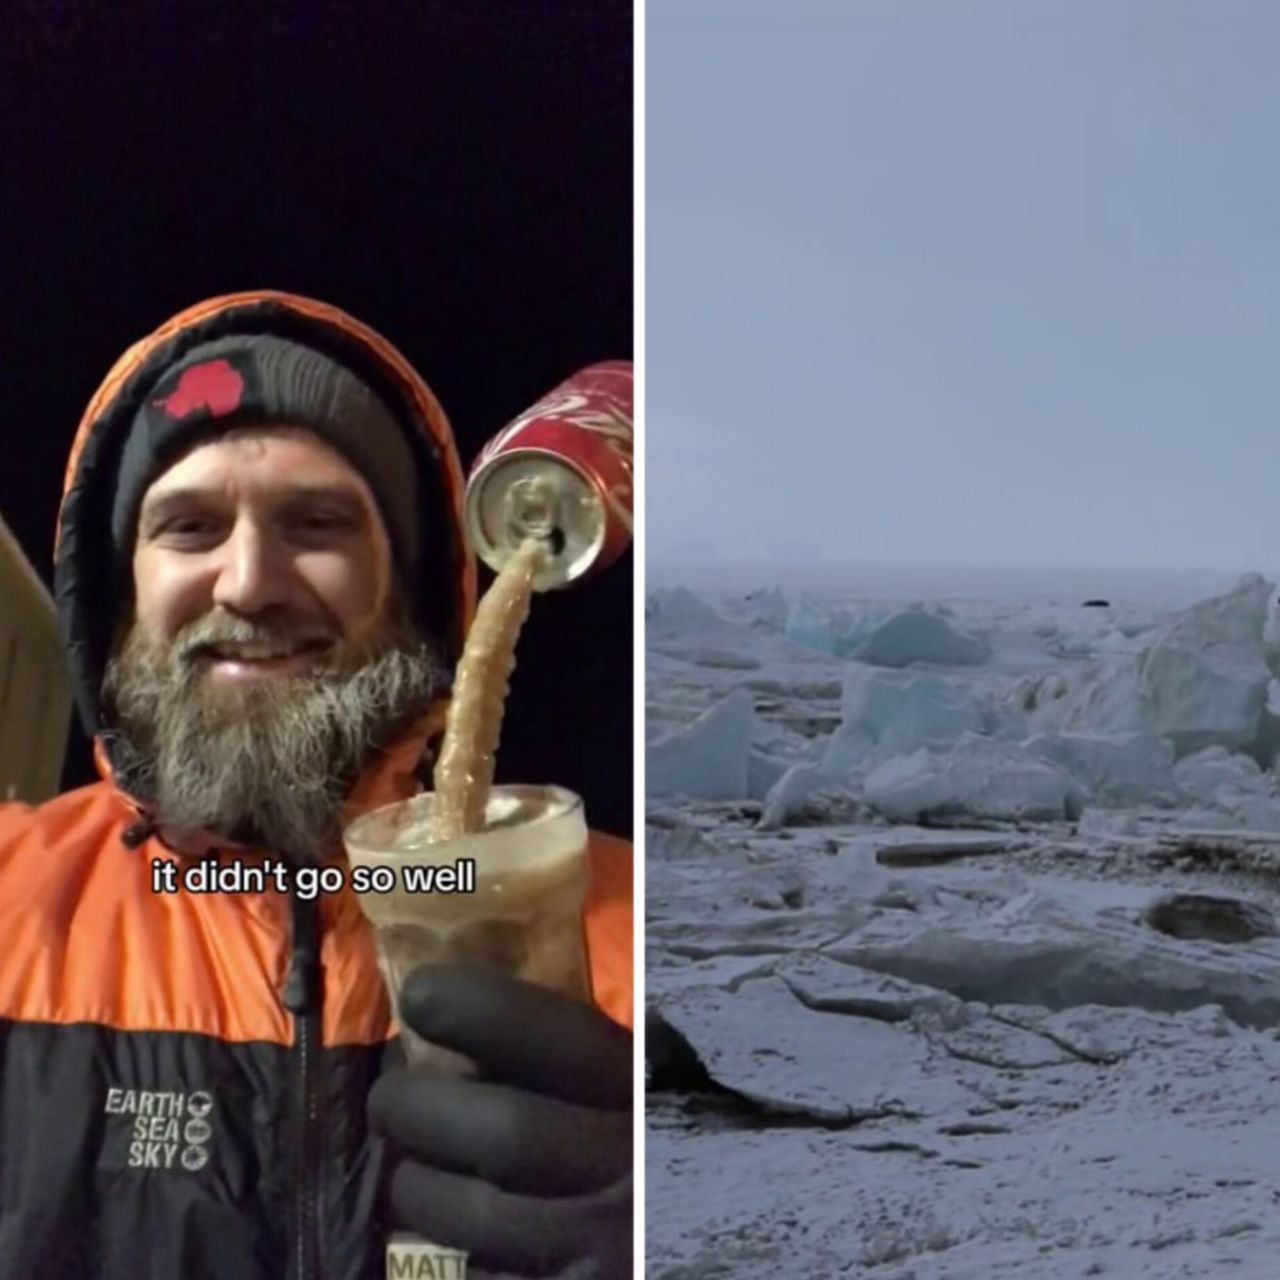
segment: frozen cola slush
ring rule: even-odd
[[[345,834],[345,844],[361,909],[375,928],[380,965],[399,1021],[399,994],[409,973],[425,964],[456,963],[492,967],[585,1001],[592,999],[583,923],[583,907],[589,881],[586,823],[581,798],[562,788],[511,785],[490,788],[484,830],[441,841],[433,840],[431,791],[373,811],[352,822]],[[457,1055],[426,1043],[401,1024],[409,1058],[468,1071],[469,1065]]]

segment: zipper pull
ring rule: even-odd
[[[315,1011],[320,993],[320,972],[318,934],[318,905],[315,899],[302,899],[295,894],[292,898],[292,954],[283,994],[283,1003],[288,1011],[296,1015],[305,1015]]]

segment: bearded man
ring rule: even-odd
[[[475,575],[461,525],[461,470],[446,417],[422,379],[384,339],[336,308],[287,294],[254,293],[214,299],[182,313],[125,353],[88,406],[72,449],[56,544],[56,599],[81,718],[93,737],[101,781],[39,806],[0,805],[0,1277],[181,1280],[368,1280],[387,1273],[387,1238],[399,1229],[470,1253],[470,1273],[617,1277],[631,1272],[631,863],[629,846],[592,834],[592,886],[584,917],[596,1004],[589,1007],[501,975],[458,969],[420,970],[405,987],[402,1016],[419,1034],[474,1059],[480,1078],[462,1079],[404,1065],[369,929],[352,894],[156,892],[152,863],[169,859],[315,866],[342,861],[341,830],[355,815],[428,786],[453,670],[475,606]]]

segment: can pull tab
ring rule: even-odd
[[[547,543],[552,555],[557,556],[563,552],[566,543],[561,508],[561,495],[556,486],[547,475],[533,475],[520,478],[511,485],[505,496],[505,521],[514,546],[527,538],[534,538]]]

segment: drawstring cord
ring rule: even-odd
[[[121,837],[122,842],[127,849],[133,850],[138,848],[157,830],[151,818],[144,817],[139,821],[124,830]]]

